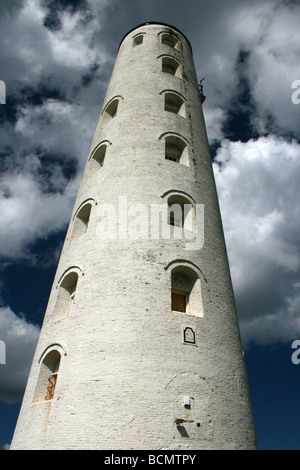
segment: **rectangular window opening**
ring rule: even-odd
[[[185,294],[181,294],[174,292],[172,292],[172,310],[175,311],[186,313],[186,296]]]
[[[53,374],[48,378],[48,380],[49,384],[47,388],[47,395],[45,396],[45,400],[52,400],[54,396],[55,388],[57,380],[57,373]]]
[[[165,159],[175,162],[179,163],[177,162],[179,161],[178,158],[168,155],[166,155],[165,158]]]

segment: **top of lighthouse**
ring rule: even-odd
[[[125,38],[134,31],[139,28],[144,27],[142,26],[153,25],[162,26],[170,28],[182,35],[186,40],[190,47],[190,48],[192,52],[192,48],[190,43],[186,36],[177,28],[169,24],[161,22],[147,22],[139,25],[130,30],[122,39],[119,46],[120,47]]]

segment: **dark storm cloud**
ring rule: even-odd
[[[225,113],[226,117],[224,123],[222,131],[230,140],[240,140],[246,143],[249,139],[259,137],[259,134],[255,128],[254,117],[255,119],[256,109],[255,102],[253,98],[249,76],[249,61],[251,52],[246,50],[240,50],[237,58],[235,67],[236,83],[236,88],[229,101],[227,104]]]
[[[218,149],[216,159],[221,165],[214,164],[216,178],[233,281],[239,313],[241,329],[245,345],[253,339],[260,342],[287,341],[297,336],[299,329],[298,321],[300,302],[300,252],[299,231],[300,209],[299,204],[295,202],[295,195],[299,193],[298,183],[300,176],[300,145],[295,141],[290,142],[276,136],[265,136],[256,140],[252,139],[247,142],[238,142],[223,141],[222,146]]]
[[[75,177],[78,171],[78,164],[77,160],[69,155],[56,153],[54,154],[47,152],[47,149],[39,149],[34,152],[39,158],[40,162],[40,166],[37,168],[35,176],[37,181],[39,182],[39,186],[42,194],[45,193],[56,193],[58,192],[63,193],[65,187],[68,181]]]
[[[42,7],[47,11],[46,15],[43,21],[43,25],[47,28],[52,31],[56,31],[61,29],[63,24],[62,25],[61,15],[64,11],[72,15],[79,11],[85,14],[88,8],[88,2],[85,0],[55,0],[55,2],[52,0],[42,0],[41,3]]]
[[[20,110],[27,105],[40,106],[48,100],[51,99],[66,101],[66,96],[64,96],[62,88],[53,87],[48,83],[49,79],[45,82],[42,77],[40,83],[36,84],[35,86],[27,84],[17,83],[15,85],[14,93],[9,93],[7,96],[7,106],[2,106],[0,110],[0,123],[8,121],[14,124],[18,121]]]
[[[83,87],[88,87],[94,79],[99,68],[99,64],[92,64],[90,67],[89,71],[82,76],[81,83]]]

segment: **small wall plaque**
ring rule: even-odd
[[[194,330],[190,327],[186,327],[183,332],[183,339],[184,343],[194,344],[196,343],[195,338],[195,334]]]

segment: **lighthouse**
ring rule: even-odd
[[[145,23],[130,31],[121,42],[88,156],[56,272],[13,439],[11,449],[183,449],[257,449],[256,437],[232,284],[202,107],[205,98],[196,76],[191,46],[187,38],[175,27],[161,23]]]

